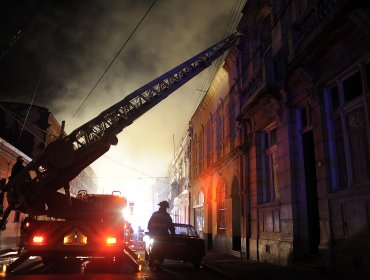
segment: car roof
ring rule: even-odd
[[[181,227],[181,226],[184,227],[189,226],[193,227],[194,226],[190,224],[178,223],[173,223],[176,228],[176,226]]]

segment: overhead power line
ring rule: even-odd
[[[44,4],[45,0],[41,0],[36,7],[29,16],[26,21],[20,28],[13,37],[12,39],[4,49],[0,51],[0,61],[4,55],[5,57],[5,55],[18,40],[21,36],[21,35],[24,31],[32,22],[34,20],[41,9],[43,4]]]
[[[138,23],[130,35],[117,53],[113,59],[109,64],[98,80],[90,91],[86,97],[77,109],[73,115],[71,119],[71,120],[76,116],[77,112],[81,109],[83,105],[87,100],[98,85],[115,61],[120,54],[131,38],[137,30],[148,14],[153,7],[157,0],[154,0],[152,4]]]

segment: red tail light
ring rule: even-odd
[[[107,237],[105,241],[106,245],[116,245],[117,243],[117,238],[112,236],[108,236],[110,237]]]
[[[33,244],[36,245],[41,245],[45,244],[45,237],[41,235],[34,235],[32,239]]]

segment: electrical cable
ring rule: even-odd
[[[70,121],[76,116],[77,112],[81,109],[83,105],[87,100],[98,85],[108,71],[115,61],[120,54],[131,38],[137,30],[146,17],[149,13],[155,4],[157,0],[154,0],[150,7],[149,8],[136,26],[127,39],[115,56],[111,62],[109,64],[98,80],[88,94],[80,105],[75,112],[72,117]]]
[[[225,95],[229,95],[240,82],[241,77],[242,79],[243,74],[247,69],[249,65],[253,60],[255,56],[259,53],[260,48],[262,47],[262,43],[260,43],[257,47],[252,55],[248,61],[240,72],[235,81],[230,88],[227,94]],[[273,29],[274,29],[281,18],[285,13],[289,6],[290,7],[291,5],[293,0],[290,0],[281,10],[281,11],[272,24],[270,30],[271,33]],[[198,105],[193,115],[193,117],[199,107]]]
[[[240,10],[240,3],[241,3],[246,0],[241,0],[239,3],[239,0],[235,0],[227,21],[223,31],[222,31],[221,35],[219,39],[220,40],[230,34],[232,30],[236,29],[233,25],[234,20],[240,13],[239,8]],[[202,89],[204,90],[208,89],[216,73],[220,67],[220,66],[223,62],[222,59],[218,59],[213,65],[208,72],[208,75],[204,82]]]
[[[232,25],[233,20],[234,22],[235,15],[240,14],[239,10],[240,4],[238,5],[239,0],[236,0],[229,15],[227,22],[223,30],[219,39],[220,41],[220,39],[225,37],[231,33],[231,31],[235,29]],[[209,89],[210,85],[214,78],[218,70],[223,62],[222,59],[218,59],[212,66],[209,70],[207,76],[204,81],[203,85],[201,89],[205,92]],[[206,93],[202,96],[204,97]],[[245,0],[240,0],[243,1]]]
[[[124,163],[112,158],[105,154],[101,157],[109,163],[115,163],[120,165],[142,175],[144,175],[145,178],[165,178],[163,177],[153,176],[142,171],[136,169],[125,164]]]
[[[21,125],[22,125],[22,121],[19,120],[16,116],[16,114],[8,109],[7,109],[0,105],[0,109],[2,110],[10,116],[17,122]],[[28,128],[27,127],[26,125],[24,128],[26,130],[41,142],[44,143],[45,143],[44,140],[43,140],[34,133]],[[39,129],[41,129],[37,126],[34,127]]]
[[[193,116],[199,106],[199,105],[207,93],[209,88],[211,83],[214,78],[215,72],[217,72],[220,66],[224,62],[220,59],[219,59],[208,68],[206,76],[203,81],[200,89],[196,89],[201,92],[202,92],[195,101],[193,109]],[[239,23],[234,19],[241,16],[241,8],[243,8],[247,0],[235,0],[232,8],[230,12],[226,23],[221,34],[218,38],[219,41],[224,38],[234,30],[236,26],[234,28],[234,22]],[[186,128],[183,134],[184,136],[187,132]],[[182,137],[181,140],[182,142]]]
[[[240,17],[241,11],[241,7],[243,8],[246,2],[246,0],[235,0],[235,1],[231,10],[228,17],[227,21],[223,30],[221,33],[219,40],[220,40],[225,37],[226,37],[226,35],[231,33],[235,28],[234,26],[235,18]],[[218,59],[208,70],[205,78],[199,91],[203,92],[203,94],[200,94],[198,98],[195,103],[195,105],[193,111],[194,112],[196,111],[199,105],[207,93],[209,89],[210,85],[214,78],[215,74],[218,70],[220,66],[223,62],[221,59]]]
[[[36,89],[35,89],[33,97],[27,111],[24,121],[22,125],[22,127],[17,140],[16,143],[18,145],[24,129],[26,123],[29,115],[29,113],[33,105],[34,101],[35,98],[41,81],[43,74],[42,72],[41,74],[37,84]]]
[[[35,90],[30,104],[27,111],[21,130],[17,139],[16,144],[19,144],[19,142],[21,138],[23,132],[30,112],[39,89],[42,79],[44,76],[45,70],[48,66],[46,65],[42,71]],[[25,27],[29,25],[33,20],[36,16],[40,10],[44,1],[45,0],[43,0],[39,2],[39,3],[23,26],[18,33],[18,34],[25,29]],[[10,113],[2,107],[3,111],[9,115],[18,122],[20,123],[22,122],[13,115],[17,115],[13,112],[13,114]],[[41,131],[46,135],[53,136],[57,138],[57,136],[44,130],[37,126],[35,126],[35,128]],[[46,143],[37,136],[30,130],[26,130],[32,134],[32,135],[36,137],[44,144]],[[55,41],[55,37],[54,35],[54,40],[52,40],[52,44],[48,45],[50,50],[53,43]],[[50,51],[49,49],[49,54],[47,60],[46,59],[47,64],[50,58]],[[58,32],[60,25],[59,23],[58,25],[58,29],[57,27],[56,32]],[[65,5],[63,15],[66,10]]]
[[[8,44],[0,53],[0,60],[4,56],[19,39],[21,35],[24,31],[32,22],[34,20],[41,9],[42,6],[45,0],[41,0],[36,7],[32,12],[25,22],[13,37],[13,38]]]
[[[248,61],[240,72],[235,81],[230,88],[227,94],[225,95],[229,95],[237,85],[242,77],[244,72],[246,71],[249,65],[254,59],[257,54],[259,54],[260,49],[262,46],[262,41],[256,48],[254,52]],[[270,30],[271,33],[272,31],[285,13],[287,9],[292,3],[293,0],[290,0],[282,9],[280,13],[276,19],[272,24]]]

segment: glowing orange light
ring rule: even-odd
[[[33,236],[33,240],[32,238],[33,243],[39,245],[44,244],[45,240],[46,239],[42,236],[40,235],[37,235]]]
[[[106,238],[106,244],[109,245],[114,245],[118,242],[117,241],[116,237],[110,237],[112,236]]]

